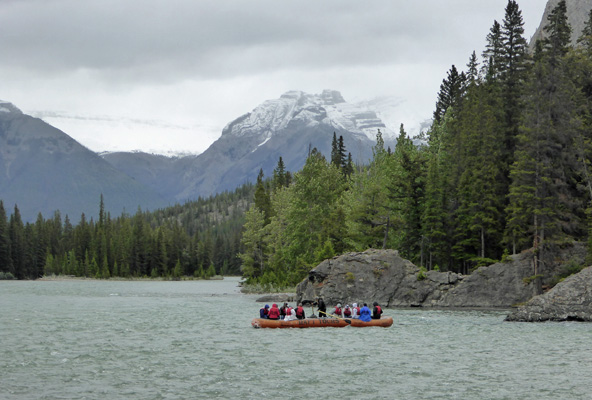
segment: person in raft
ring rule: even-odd
[[[317,305],[318,303],[318,309],[319,317],[325,317],[327,316],[326,311],[326,306],[322,298],[318,298]]]
[[[381,308],[377,302],[374,302],[373,305],[372,319],[380,319],[382,314],[383,313]]]
[[[297,319],[296,314],[296,310],[290,307],[290,308],[287,309],[287,313],[284,319],[284,321],[290,321],[295,320]]]
[[[269,310],[268,315],[268,319],[277,320],[281,319],[280,318],[280,311],[276,303],[275,305],[275,302]]]
[[[346,318],[351,318],[352,316],[352,311],[349,305],[346,305],[344,309],[343,310],[343,317]]]
[[[305,312],[302,303],[299,303],[295,311],[297,319],[305,319]]]
[[[371,321],[372,317],[371,316],[371,311],[368,307],[366,303],[364,303],[363,306],[360,311],[360,315],[359,319],[362,321],[367,322]]]
[[[260,309],[260,318],[265,319],[269,318],[268,317],[269,310],[269,306],[267,303],[265,306]]]
[[[280,308],[280,319],[284,319],[286,315],[286,310],[289,304],[285,303]]]
[[[338,303],[335,308],[333,312],[334,315],[341,318],[343,316],[342,313],[341,303]]]
[[[351,318],[356,319],[358,319],[360,314],[360,307],[358,307],[357,303],[353,303],[351,311],[352,311],[352,315]]]

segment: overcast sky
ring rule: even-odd
[[[405,102],[405,108],[429,118],[433,110],[439,85],[452,64],[464,70],[472,50],[480,55],[494,20],[502,21],[507,0],[376,0],[370,1],[348,0],[250,1],[236,0],[0,0],[0,99],[11,102],[26,113],[42,117],[94,151],[112,150],[177,151],[202,152],[217,138],[226,124],[268,99],[274,99],[290,89],[319,94],[324,89],[339,90],[349,103],[381,96],[394,96]],[[529,40],[541,20],[546,0],[518,0],[525,23],[525,35]]]

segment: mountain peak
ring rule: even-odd
[[[320,94],[310,94],[300,91],[289,91],[281,95],[278,99],[268,100],[259,105],[252,111],[234,120],[223,129],[222,137],[257,137],[262,142],[276,134],[280,134],[292,124],[314,127],[320,124],[331,125],[335,131],[344,130],[374,140],[378,129],[382,131],[384,136],[394,136],[376,114],[372,111],[346,102],[339,91],[331,90],[325,90]]]
[[[0,100],[0,113],[5,113],[22,114],[22,111],[15,106],[11,103],[6,101]]]
[[[339,91],[325,89],[322,93],[321,96],[320,96],[327,105],[332,105],[340,103],[345,103],[344,99]]]

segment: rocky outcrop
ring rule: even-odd
[[[572,29],[571,43],[576,46],[577,40],[581,35],[589,15],[589,13],[592,8],[592,0],[566,0],[568,22]],[[544,27],[548,24],[548,17],[553,9],[557,6],[560,0],[549,0],[546,5],[541,22],[530,42],[531,49],[534,49],[535,42],[545,37]]]
[[[508,321],[522,321],[531,322],[554,321],[569,321],[571,320],[592,322],[592,267],[587,267],[580,272],[565,279],[548,292],[542,295],[534,297],[526,304],[510,314],[506,319]]]
[[[349,253],[321,262],[297,288],[296,300],[306,303],[314,301],[321,296],[327,304],[362,302],[370,303],[376,301],[386,307],[509,307],[525,302],[541,292],[541,277],[533,277],[532,260],[532,252],[525,252],[511,257],[511,261],[479,268],[470,275],[433,271],[423,272],[411,262],[402,258],[396,250],[370,250],[360,253]],[[582,253],[577,246],[572,246],[557,257],[557,266],[549,269],[549,275],[561,266],[566,257],[582,259]]]

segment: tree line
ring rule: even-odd
[[[87,220],[83,213],[77,225],[73,226],[67,214],[63,220],[59,211],[55,212],[52,218],[46,219],[39,213],[35,223],[23,223],[17,204],[9,217],[0,199],[0,278],[35,279],[44,275],[69,275],[98,278],[123,277],[159,277],[177,279],[186,276],[201,278],[240,273],[240,261],[237,256],[240,250],[240,239],[245,211],[252,202],[254,188],[253,184],[246,184],[233,191],[152,212],[144,212],[140,209],[133,215],[123,214],[113,219],[104,209],[104,198],[100,198],[98,220]]]
[[[592,173],[590,166],[592,151],[592,10],[576,47],[570,46],[571,28],[568,24],[566,2],[561,0],[549,15],[543,39],[529,53],[524,35],[522,14],[516,1],[509,0],[502,23],[494,22],[486,39],[487,44],[479,59],[476,52],[471,53],[465,71],[460,71],[453,65],[440,86],[431,128],[421,136],[419,145],[414,143],[401,126],[395,149],[385,148],[380,130],[368,165],[354,166],[346,159],[344,143],[333,138],[333,150],[329,161],[315,149],[311,151],[303,168],[292,176],[288,185],[283,182],[281,158],[271,180],[257,179],[254,204],[246,213],[241,255],[243,276],[250,282],[265,285],[288,286],[298,283],[310,269],[326,258],[349,251],[361,251],[371,248],[390,248],[424,268],[469,273],[477,267],[495,262],[527,249],[533,249],[533,275],[543,274],[556,249],[575,240],[587,241],[591,230]]]

